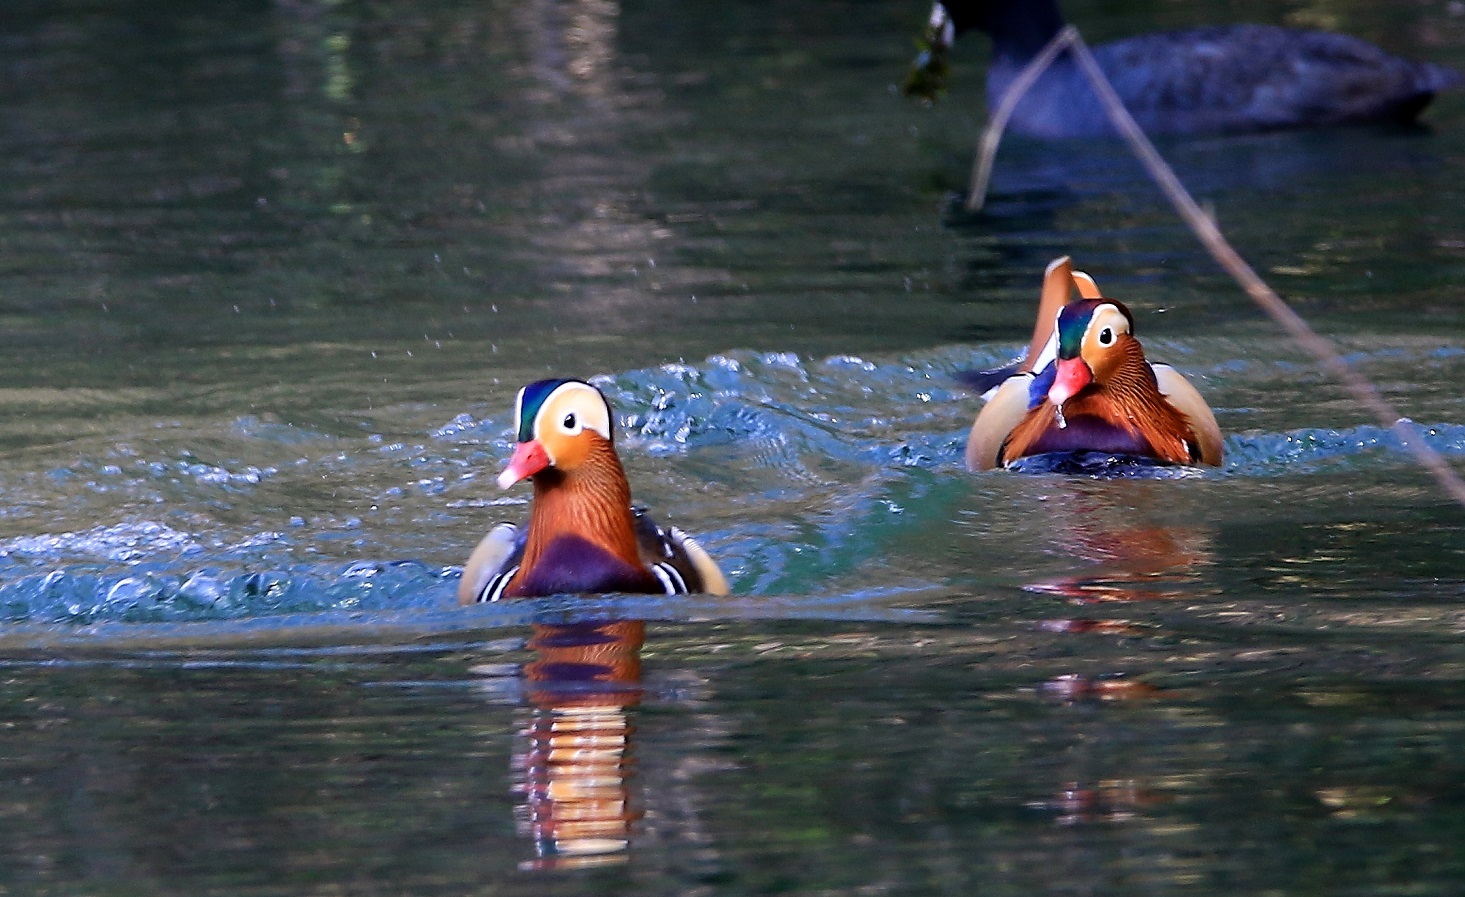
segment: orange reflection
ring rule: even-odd
[[[1053,800],[1034,806],[1056,812],[1055,821],[1061,825],[1075,825],[1088,823],[1129,821],[1148,809],[1173,802],[1173,796],[1143,786],[1135,780],[1103,780],[1090,787],[1074,782],[1067,783]]]
[[[1107,481],[1065,481],[1062,501],[1048,501],[1047,549],[1072,558],[1080,568],[1070,575],[1027,584],[1026,590],[1065,597],[1080,605],[1114,609],[1117,602],[1193,599],[1208,590],[1207,574],[1214,561],[1212,529],[1194,522],[1200,515],[1187,506],[1182,483],[1126,479]],[[1052,797],[1031,805],[1052,812],[1058,825],[1128,822],[1173,799],[1173,795],[1143,775],[1094,779],[1083,774],[1097,754],[1106,752],[1103,739],[1095,739],[1075,753],[1073,775],[1067,775]],[[1175,693],[1139,678],[1106,673],[1078,672],[1047,677],[1037,688],[1044,698],[1075,706],[1162,701],[1173,698]],[[1040,620],[1039,630],[1062,635],[1128,637],[1146,634],[1150,627],[1123,619],[1105,618],[1101,612],[1088,616]]]
[[[1050,679],[1042,684],[1041,691],[1047,696],[1067,702],[1090,701],[1129,701],[1150,699],[1164,696],[1165,692],[1149,683],[1140,680],[1112,677],[1094,677],[1075,674],[1064,674]]]
[[[1061,825],[1126,822],[1159,805],[1170,803],[1175,798],[1161,788],[1155,787],[1144,776],[1128,776],[1121,778],[1103,778],[1089,784],[1077,776],[1064,782],[1052,798],[1032,803],[1028,806],[1054,813],[1054,821]],[[1163,700],[1174,694],[1141,680],[1121,677],[1069,674],[1054,677],[1041,684],[1039,693],[1066,704],[1133,702]],[[1093,753],[1105,751],[1102,739],[1091,740],[1085,739],[1070,759],[1073,766],[1086,767],[1095,760]]]
[[[575,868],[624,862],[637,812],[632,809],[628,785],[632,733],[626,710],[641,702],[640,651],[644,638],[644,622],[625,620],[567,624],[534,624],[529,645],[538,655],[524,667],[529,701],[533,708],[522,734],[528,743],[524,753],[515,757],[516,787],[524,799],[517,809],[520,832],[532,840],[537,858],[520,865],[527,869]]]
[[[1069,597],[1080,603],[1195,598],[1205,570],[1213,563],[1211,528],[1174,520],[1174,509],[1167,506],[1168,490],[1174,490],[1178,483],[1123,480],[1105,482],[1079,482],[1065,499],[1062,513],[1054,516],[1052,546],[1057,551],[1090,563],[1096,568],[1084,573],[1031,583],[1027,590]]]

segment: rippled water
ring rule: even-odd
[[[1465,513],[1211,265],[1117,144],[1009,142],[1000,156],[989,215],[955,212],[981,115],[981,39],[960,46],[951,95],[929,110],[894,95],[925,10],[896,3],[222,3],[198,10],[136,2],[23,4],[0,22],[0,340],[9,361],[0,391],[0,722],[6,729],[0,887],[18,893],[1378,893],[1453,894],[1461,877]],[[1420,131],[1357,130],[1174,143],[1162,148],[1249,259],[1460,468],[1464,456],[1465,94],[1441,98]],[[1148,354],[1184,369],[1210,400],[1227,435],[1225,467],[1163,481],[964,473],[963,439],[979,403],[951,375],[1005,362],[1025,344],[1043,265],[1066,253],[1133,309]],[[699,536],[730,573],[732,597],[562,599],[457,609],[456,567],[489,524],[525,514],[526,490],[498,491],[514,390],[548,374],[592,377],[616,406],[620,448],[639,500]],[[1465,68],[1465,16],[1425,0],[1396,9],[1367,4],[1067,4],[1092,41],[1155,26],[1244,19],[1322,24]]]

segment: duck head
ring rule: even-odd
[[[498,478],[499,487],[507,489],[522,480],[549,471],[571,473],[590,456],[597,445],[612,443],[610,406],[598,389],[586,382],[572,379],[548,379],[532,383],[519,390],[515,404],[518,443],[509,463]]]
[[[1055,378],[1047,394],[1048,401],[1061,409],[1065,403],[1092,385],[1103,385],[1133,352],[1142,353],[1137,340],[1132,336],[1133,320],[1131,313],[1121,302],[1108,299],[1083,299],[1066,305],[1060,312],[1057,319],[1058,345]]]

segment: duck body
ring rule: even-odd
[[[1438,92],[1459,83],[1460,74],[1449,67],[1395,57],[1372,44],[1349,35],[1265,25],[1246,24],[1204,27],[1136,36],[1093,48],[1095,59],[1136,121],[1150,134],[1167,135],[1240,133],[1376,122],[1412,123]],[[950,27],[938,27],[942,10],[933,8],[932,26],[935,43],[972,29],[988,32],[994,43],[987,87],[989,108],[995,107],[1022,70],[1064,26],[1055,0],[944,0],[936,5],[949,15]],[[1064,53],[1047,69],[1016,108],[1009,129],[1039,138],[1095,137],[1115,133],[1095,93],[1069,53]]]
[[[1171,366],[1149,363],[1138,340],[1133,337],[1133,316],[1121,302],[1100,297],[1095,284],[1063,258],[1049,265],[1032,346],[1024,363],[979,377],[981,386],[990,386],[988,403],[973,424],[965,456],[972,471],[1012,466],[1019,460],[1039,455],[1093,453],[1142,459],[1170,465],[1220,465],[1223,455],[1221,435],[1213,414],[1193,386]],[[1076,282],[1084,298],[1068,303],[1067,297]]]
[[[501,568],[503,590],[500,597],[523,597],[575,593],[648,593],[665,591],[645,566],[625,560],[591,541],[576,535],[571,534],[560,536],[549,543],[534,564],[515,579],[513,575],[522,569],[523,553],[514,559],[511,568]],[[491,595],[495,589],[488,587],[487,592]]]
[[[695,540],[675,528],[663,529],[630,503],[630,488],[611,441],[610,410],[599,390],[579,380],[545,380],[524,387],[516,402],[519,443],[499,482],[506,489],[525,478],[533,479],[534,494],[528,526],[522,531],[511,523],[499,524],[480,543],[465,566],[458,597],[463,604],[566,593],[727,593],[727,583],[717,566]]]
[[[1160,393],[1157,368],[1146,361],[1138,341],[1120,332],[1115,338],[1118,364],[1104,371],[1103,380],[1090,371],[1097,366],[1077,353],[1066,359],[1062,354],[1039,375],[1014,384],[1028,393],[1029,411],[1007,436],[999,452],[999,461],[1055,452],[1099,452],[1152,458],[1172,464],[1195,464],[1203,461],[1195,426]],[[1058,321],[1059,330],[1111,326],[1103,317],[1128,318],[1128,310],[1113,300],[1090,299],[1067,306]],[[1083,384],[1063,398],[1063,376],[1070,365],[1079,369],[1068,377]]]

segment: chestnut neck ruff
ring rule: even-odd
[[[611,444],[596,434],[590,434],[592,446],[584,461],[571,472],[550,468],[533,476],[534,494],[520,576],[533,569],[553,541],[562,536],[577,536],[599,547],[636,568],[645,568],[639,557],[630,508],[630,490],[623,469]]]

